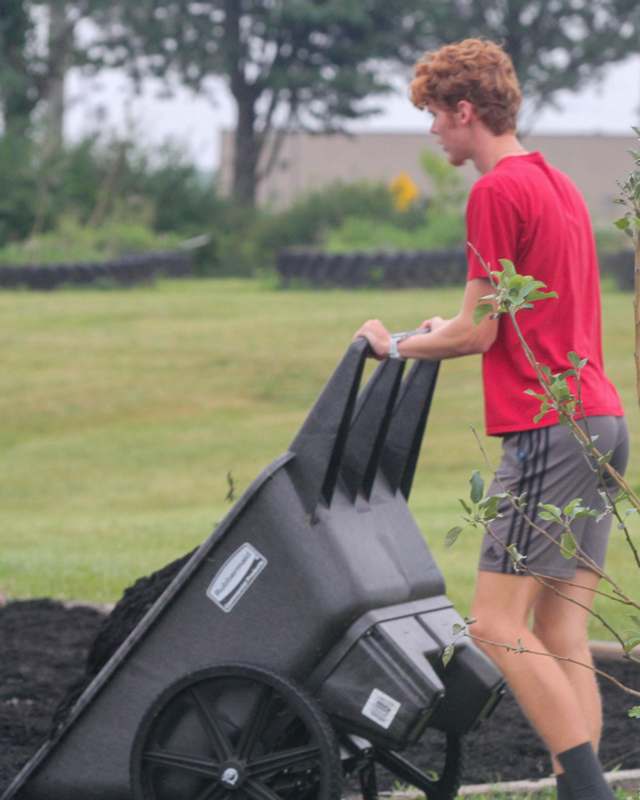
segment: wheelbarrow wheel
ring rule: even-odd
[[[341,800],[342,772],[338,745],[330,723],[314,699],[293,682],[264,669],[242,664],[214,666],[191,674],[171,685],[160,695],[146,714],[136,735],[131,756],[131,787],[134,800]]]
[[[457,794],[461,781],[463,753],[461,737],[455,734],[446,734],[444,750],[444,761],[438,773],[430,773],[424,772],[411,763],[408,759],[394,751],[376,748],[373,753],[373,759],[390,772],[401,782],[416,788],[424,792],[426,800],[452,800]]]

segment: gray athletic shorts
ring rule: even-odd
[[[509,574],[527,575],[526,571],[518,570],[506,548],[513,544],[521,555],[526,556],[525,564],[534,572],[556,578],[572,578],[577,567],[589,568],[575,558],[565,559],[557,544],[563,529],[558,523],[542,520],[537,513],[539,502],[550,503],[562,508],[578,496],[590,508],[604,510],[604,501],[598,492],[599,484],[593,467],[566,425],[558,425],[506,435],[503,439],[503,456],[488,493],[497,494],[506,490],[518,496],[526,492],[525,506],[527,515],[553,538],[553,542],[531,527],[506,499],[498,508],[503,516],[490,523],[491,533],[486,533],[482,543],[479,570]],[[628,433],[624,417],[596,416],[579,422],[591,436],[597,436],[596,445],[601,454],[612,450],[611,465],[621,473],[625,471],[628,458]],[[590,517],[576,518],[571,527],[578,545],[599,567],[603,569],[612,519],[610,514],[600,520]]]

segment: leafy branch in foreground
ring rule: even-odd
[[[610,463],[612,452],[600,453],[584,419],[582,427],[576,420],[577,413],[585,417],[582,402],[580,376],[588,361],[572,351],[566,355],[572,368],[556,373],[538,361],[526,340],[516,318],[518,312],[532,308],[536,301],[558,297],[557,293],[546,290],[546,285],[530,276],[518,274],[513,263],[507,259],[500,259],[501,271],[491,270],[475,247],[468,243],[486,271],[493,291],[481,298],[474,314],[476,325],[489,314],[495,318],[507,314],[511,320],[526,358],[536,376],[541,391],[527,389],[526,393],[540,402],[540,410],[533,420],[537,424],[549,411],[555,411],[560,422],[569,427],[574,437],[582,447],[602,488],[601,495],[604,501],[604,512],[589,508],[580,498],[573,499],[562,508],[549,503],[539,503],[534,512],[544,521],[555,523],[562,531],[558,540],[527,515],[525,498],[506,491],[484,497],[484,486],[479,472],[475,470],[471,477],[470,504],[461,499],[466,527],[482,528],[507,551],[517,572],[525,572],[566,600],[579,606],[601,622],[620,644],[627,659],[640,663],[632,653],[640,644],[640,617],[631,616],[635,629],[627,636],[621,635],[594,609],[563,593],[547,578],[530,570],[526,562],[526,555],[519,553],[515,545],[503,545],[492,532],[490,522],[502,516],[501,502],[508,501],[533,529],[554,542],[565,559],[576,558],[608,582],[614,592],[605,596],[629,606],[640,608],[640,604],[632,599],[581,550],[571,527],[576,520],[588,516],[600,518],[609,514],[614,514],[639,567],[640,557],[617,505],[623,499],[631,504],[625,515],[640,512],[640,500],[621,475]],[[640,286],[640,212],[640,171],[632,187],[636,214],[631,223],[636,239],[636,286]],[[580,664],[611,680],[632,695],[640,696],[640,692],[624,686],[607,674],[587,664],[544,652],[536,653],[519,644],[485,642],[519,653],[528,652]],[[457,525],[448,532],[445,543],[449,546],[454,543],[465,528]],[[630,717],[640,717],[640,706],[634,706],[629,712]],[[620,494],[612,492],[608,482],[621,489]],[[640,318],[636,315],[636,332],[640,336]],[[569,379],[576,381],[577,393],[572,390]],[[446,657],[452,658],[453,647]],[[636,161],[640,167],[640,152]]]
[[[467,525],[453,527],[447,534],[445,541],[446,546],[452,546],[466,528],[482,529],[500,546],[505,549],[513,563],[516,572],[525,572],[539,583],[569,602],[582,608],[601,623],[620,645],[626,658],[640,664],[640,658],[631,653],[640,643],[640,617],[632,616],[631,620],[635,627],[627,637],[621,634],[600,614],[593,609],[568,596],[549,581],[548,577],[531,570],[526,563],[526,556],[520,553],[515,544],[505,545],[497,538],[489,524],[502,516],[501,505],[505,501],[511,504],[515,509],[536,532],[559,547],[563,556],[568,559],[574,557],[585,567],[594,571],[612,587],[612,593],[592,590],[596,594],[630,607],[640,610],[640,604],[628,596],[621,587],[581,550],[571,530],[571,525],[575,520],[585,516],[599,516],[603,513],[586,507],[578,497],[561,509],[551,504],[540,503],[538,515],[563,527],[559,542],[526,513],[526,494],[517,496],[505,489],[500,493],[484,496],[484,481],[476,469],[470,479],[471,488],[469,501],[459,499],[464,511],[463,519]],[[555,579],[554,583],[576,585],[561,579]],[[477,441],[486,460],[486,453],[479,440]]]
[[[624,207],[625,211],[622,217],[615,221],[615,225],[630,237],[634,245],[635,254],[634,265],[634,305],[635,349],[634,354],[636,370],[636,393],[640,404],[640,149],[629,151],[634,161],[634,167],[626,179],[619,183],[620,195],[614,202]],[[640,147],[640,128],[634,127],[633,130],[637,137]]]
[[[559,421],[569,427],[574,437],[583,448],[598,476],[605,502],[605,511],[614,513],[637,565],[640,569],[640,555],[633,541],[625,521],[628,514],[640,512],[640,499],[618,471],[609,463],[612,453],[601,453],[595,443],[595,438],[590,435],[587,424],[584,428],[576,421],[576,411],[583,411],[582,406],[580,373],[588,361],[572,351],[566,356],[573,367],[555,374],[547,366],[540,363],[527,343],[516,316],[520,311],[532,308],[535,301],[557,297],[556,292],[543,292],[544,284],[531,276],[518,274],[512,262],[507,259],[500,259],[503,271],[492,271],[476,248],[470,242],[470,246],[487,273],[494,292],[482,298],[482,305],[489,305],[494,316],[507,314],[511,320],[525,355],[537,378],[541,391],[526,390],[527,394],[531,395],[540,401],[540,412],[534,417],[534,422],[538,422],[550,411],[557,412]],[[563,545],[573,551],[572,535],[569,527],[563,534]],[[619,495],[613,496],[605,476],[622,491]],[[618,504],[626,500],[631,506],[623,516],[618,509]],[[617,595],[621,591],[600,569],[595,571],[611,583]],[[573,394],[568,378],[574,379],[577,387],[577,394]],[[551,513],[551,509],[547,508],[546,513]]]
[[[541,392],[526,391],[541,401],[540,413],[534,418],[534,422],[540,421],[544,415],[551,411],[557,412],[560,422],[569,426],[574,436],[595,462],[615,483],[623,491],[623,496],[634,508],[636,512],[640,512],[640,499],[617,470],[609,462],[611,454],[600,453],[590,435],[577,423],[575,416],[578,406],[578,400],[567,380],[574,377],[579,383],[579,372],[587,362],[572,351],[566,355],[573,368],[554,374],[548,367],[539,362],[525,339],[516,317],[519,311],[532,308],[533,301],[557,297],[557,293],[540,291],[546,285],[530,276],[518,274],[513,263],[507,259],[500,259],[503,271],[492,270],[472,243],[468,243],[487,273],[493,292],[481,298],[478,309],[484,309],[475,317],[478,321],[490,313],[495,317],[507,314],[511,320],[525,355],[537,378]]]

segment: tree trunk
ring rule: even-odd
[[[73,33],[67,19],[67,10],[65,0],[56,0],[49,4],[48,54],[49,64],[49,73],[46,97],[47,110],[46,115],[46,149],[48,154],[53,154],[62,150],[64,133],[65,95],[65,79],[69,66],[71,49],[73,42]]]
[[[634,240],[635,246],[634,283],[635,288],[634,297],[634,321],[635,349],[634,353],[635,357],[636,375],[636,392],[638,401],[640,405],[640,228],[636,228]]]
[[[25,51],[31,22],[24,0],[2,0],[2,25],[0,25],[0,47],[2,51],[2,67],[5,73],[2,90],[4,128],[8,135],[25,136],[30,125],[30,118],[35,102],[31,94],[33,87],[31,87]]]
[[[259,143],[255,128],[256,122],[255,102],[253,97],[236,97],[238,108],[238,118],[234,141],[233,182],[232,192],[234,200],[240,205],[251,208],[255,207],[257,190],[257,168],[260,151]]]

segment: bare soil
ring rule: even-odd
[[[86,607],[67,608],[56,602],[45,599],[10,603],[0,609],[0,794],[20,768],[48,735],[54,713],[69,689],[87,678],[87,659],[95,638],[106,617],[97,610]],[[518,709],[512,697],[507,693],[491,718],[478,730],[467,736],[464,783],[481,783],[502,780],[535,779],[549,774],[550,766],[545,750]],[[640,721],[628,718],[627,710],[638,701],[601,679],[605,713],[605,725],[600,756],[606,768],[640,768]],[[599,666],[634,689],[640,689],[640,667],[627,662],[606,659]],[[432,767],[427,748],[416,747],[408,755],[425,769]],[[95,646],[89,661],[89,675],[97,668]]]

